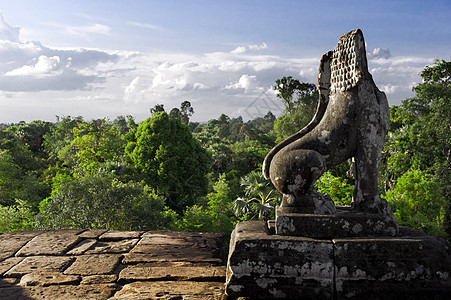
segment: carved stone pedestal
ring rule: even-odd
[[[358,237],[365,236],[394,236],[398,234],[398,225],[395,219],[391,216],[386,216],[378,214],[369,214],[354,212],[348,207],[338,207],[335,214],[322,215],[320,214],[308,214],[296,213],[289,209],[278,207],[276,210],[276,226],[275,230],[276,234],[286,236],[298,236],[318,238]]]
[[[254,221],[239,223],[232,234],[227,270],[226,291],[230,298],[247,297],[254,299],[397,299],[448,299],[451,292],[451,257],[449,244],[442,238],[427,236],[420,232],[405,228],[400,228],[400,233],[394,237],[350,237],[319,239],[295,236],[284,236],[271,234],[264,222]]]

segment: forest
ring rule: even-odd
[[[190,121],[195,109],[189,101],[182,101],[180,107],[167,109],[162,104],[152,107],[146,120],[137,123],[132,116],[120,116],[113,120],[106,118],[89,121],[80,116],[57,117],[55,122],[40,121],[0,124],[0,232],[39,229],[76,228],[99,228],[121,230],[157,230],[162,229],[186,231],[219,232],[229,235],[237,222],[274,217],[274,209],[281,197],[271,184],[262,177],[261,168],[264,157],[272,147],[307,124],[315,113],[318,97],[316,86],[290,77],[284,77],[275,81],[274,89],[284,106],[284,114],[276,118],[272,112],[245,122],[241,117],[231,118],[223,114],[203,124]],[[391,123],[382,154],[379,178],[380,195],[388,200],[400,225],[415,228],[432,235],[451,237],[451,89],[450,85],[451,61],[436,60],[434,65],[425,67],[421,74],[423,81],[413,88],[414,96],[390,107]],[[353,180],[350,160],[326,172],[313,187],[323,193],[329,193],[337,205],[350,205],[352,200]]]

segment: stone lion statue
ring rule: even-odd
[[[318,75],[319,102],[315,116],[307,126],[274,147],[266,156],[263,166],[263,173],[283,195],[281,208],[298,208],[303,212],[310,213],[309,207],[314,207],[318,199],[318,194],[310,190],[311,186],[324,172],[348,159],[353,157],[355,181],[352,209],[356,211],[377,214],[392,214],[387,202],[378,195],[378,172],[382,148],[389,125],[389,108],[386,96],[376,86],[368,69],[364,39],[362,30],[358,29],[342,35],[335,49],[322,56]],[[334,213],[334,206],[328,212]]]

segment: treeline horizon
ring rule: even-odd
[[[166,111],[163,105],[158,104],[149,109],[149,118],[137,123],[133,116],[119,116],[112,120],[108,118],[86,120],[82,117],[57,116],[55,122],[39,120],[0,125],[0,232],[20,230],[70,228],[99,228],[123,230],[152,230],[159,229],[220,232],[229,235],[237,222],[274,217],[274,207],[280,203],[280,195],[260,173],[264,157],[276,144],[304,127],[312,118],[316,110],[318,95],[316,86],[290,77],[275,80],[274,88],[284,107],[284,113],[278,118],[271,112],[244,122],[242,117],[230,118],[224,114],[205,122],[190,122],[195,110],[189,101],[182,101],[179,107]],[[412,227],[433,235],[451,236],[450,216],[451,188],[451,139],[450,62],[443,60],[425,68],[421,74],[424,82],[414,87],[415,96],[390,107],[391,123],[382,154],[379,178],[380,195],[388,200],[400,225]],[[354,181],[349,160],[323,174],[313,188],[320,192],[330,194],[336,205],[351,205]]]

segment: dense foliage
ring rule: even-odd
[[[104,228],[122,230],[145,230],[162,229],[219,232],[230,234],[236,223],[245,220],[273,217],[274,208],[280,201],[280,195],[261,175],[261,166],[264,157],[277,142],[299,130],[311,120],[317,105],[318,93],[314,84],[304,83],[290,77],[284,77],[275,81],[274,89],[285,107],[284,115],[276,118],[271,112],[246,122],[240,117],[230,118],[224,114],[203,124],[189,121],[195,110],[188,101],[182,101],[180,108],[172,108],[167,114],[163,105],[158,104],[151,108],[149,118],[138,123],[131,116],[87,121],[80,117],[65,116],[53,122],[35,121],[30,123],[0,124],[0,232],[19,230],[63,228]],[[435,65],[425,68],[421,74],[423,82],[414,87],[415,96],[391,108],[391,125],[383,153],[379,179],[381,193],[390,202],[400,225],[413,227],[437,235],[450,235],[451,169],[451,91],[450,87],[451,63],[446,61],[436,61]],[[325,173],[313,188],[329,193],[337,205],[349,205],[352,200],[353,181],[350,160]]]

